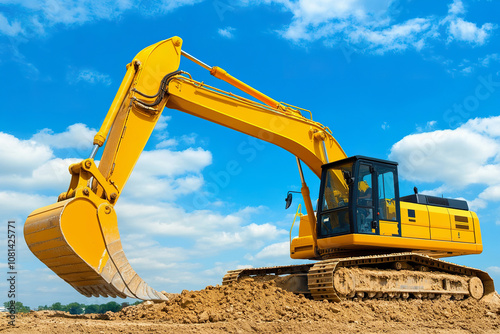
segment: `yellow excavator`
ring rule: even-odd
[[[89,158],[70,166],[71,181],[68,190],[59,196],[57,203],[32,211],[24,225],[24,237],[31,251],[56,274],[85,296],[117,296],[159,301],[167,299],[164,295],[147,285],[131,267],[122,249],[114,207],[164,108],[176,109],[280,146],[295,155],[302,183],[301,192],[307,214],[297,212],[300,222],[298,236],[290,240],[291,258],[317,260],[309,264],[235,270],[229,271],[222,280],[225,285],[243,276],[272,275],[283,277],[283,285],[291,291],[307,294],[314,299],[336,301],[352,298],[484,298],[494,293],[493,282],[487,272],[442,261],[442,257],[482,253],[482,243],[478,216],[469,210],[465,201],[423,195],[418,193],[403,197],[399,196],[397,163],[363,156],[347,157],[328,128],[315,121],[307,110],[276,101],[235,78],[219,67],[211,67],[181,49],[183,39],[174,37],[144,48],[127,67],[127,71],[102,125],[94,140],[94,147]],[[238,96],[193,80],[189,74],[178,69],[183,56],[208,70],[212,75],[238,88],[260,102]],[[316,213],[313,207],[302,169],[304,162],[321,181]],[[102,145],[104,149],[98,167],[93,160]],[[292,200],[290,192],[286,200],[287,208]]]

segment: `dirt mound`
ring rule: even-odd
[[[117,313],[107,313],[109,320],[144,320],[174,323],[202,323],[228,321],[273,322],[277,321],[284,322],[296,321],[305,322],[325,320],[360,324],[373,322],[426,323],[435,328],[452,328],[456,325],[465,330],[473,332],[483,332],[487,330],[500,329],[500,298],[487,304],[470,298],[464,301],[428,300],[382,300],[346,301],[339,303],[320,302],[307,299],[302,295],[295,295],[276,286],[274,282],[257,282],[250,278],[227,286],[208,287],[200,291],[184,291],[167,302],[155,304],[151,302],[146,302],[136,306],[130,306]]]
[[[136,306],[130,306],[117,313],[108,312],[104,315],[73,315],[57,311],[40,311],[18,316],[17,324],[14,328],[7,324],[8,318],[0,318],[0,332],[5,333],[52,333],[56,334],[77,333],[143,333],[147,332],[198,333],[274,333],[279,332],[309,334],[321,332],[378,333],[384,332],[399,333],[500,333],[500,298],[497,294],[491,297],[488,302],[478,301],[471,298],[462,301],[440,300],[378,300],[346,301],[338,303],[310,300],[301,295],[295,295],[278,287],[274,281],[255,281],[251,278],[225,286],[210,286],[200,291],[184,291],[180,294],[169,294],[170,301],[161,303],[145,302]]]
[[[279,319],[283,321],[296,320],[315,320],[330,317],[340,312],[337,304],[325,302],[316,302],[307,299],[302,295],[295,295],[276,286],[274,282],[255,282],[252,278],[226,286],[210,286],[200,291],[186,291],[164,303],[155,304],[151,302],[146,302],[136,306],[130,306],[117,313],[108,313],[109,319],[136,320],[142,319],[168,321],[178,323],[197,323],[227,321],[242,319],[256,321],[273,321]]]

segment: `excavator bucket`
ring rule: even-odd
[[[127,72],[100,130],[94,138],[94,149],[90,158],[69,167],[72,177],[68,191],[60,195],[57,203],[36,210],[29,215],[24,227],[24,235],[29,248],[37,257],[60,277],[85,296],[96,296],[129,297],[147,300],[168,300],[165,296],[148,286],[131,267],[122,248],[114,206],[133,168],[145,146],[160,116],[166,101],[164,97],[166,81],[169,77],[177,74],[180,61],[182,40],[178,37],[173,37],[150,46],[142,50],[127,67]],[[94,163],[94,157],[98,147],[102,145],[106,142],[98,168]]]
[[[31,251],[60,277],[82,294],[88,297],[92,296],[128,297],[154,301],[168,300],[164,295],[148,286],[131,267],[123,251],[118,230],[116,214],[112,206],[104,203],[97,207],[92,201],[85,198],[73,198],[36,210],[30,214],[24,226],[25,239]]]

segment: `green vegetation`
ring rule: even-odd
[[[85,314],[96,313],[103,314],[109,311],[116,312],[120,311],[123,308],[130,305],[130,304],[126,302],[119,304],[116,302],[112,301],[105,304],[92,304],[88,305],[82,304],[75,302],[63,305],[59,302],[55,303],[50,306],[40,306],[36,309],[41,310],[52,310],[69,312],[71,314]],[[132,304],[135,305],[140,304],[141,300]]]
[[[30,307],[26,306],[24,306],[22,302],[17,301],[15,304],[16,313],[26,313],[30,312]],[[4,302],[4,307],[7,308],[8,311],[10,311],[10,302]]]
[[[64,305],[59,302],[54,303],[50,306],[39,306],[36,310],[49,310],[62,311],[67,312],[71,314],[90,314],[92,313],[103,314],[109,311],[116,312],[120,311],[121,309],[130,305],[127,301],[120,304],[116,302],[112,301],[105,304],[92,304],[88,305],[75,302]],[[15,304],[16,313],[27,313],[31,311],[30,307],[24,306],[22,302],[17,301]],[[4,306],[9,312],[10,308],[10,302],[4,302]],[[136,301],[131,305],[137,305],[143,302],[141,301]]]

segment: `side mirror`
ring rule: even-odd
[[[288,209],[290,206],[292,202],[292,194],[290,191],[287,195],[287,196],[285,200],[286,204],[285,209]]]

